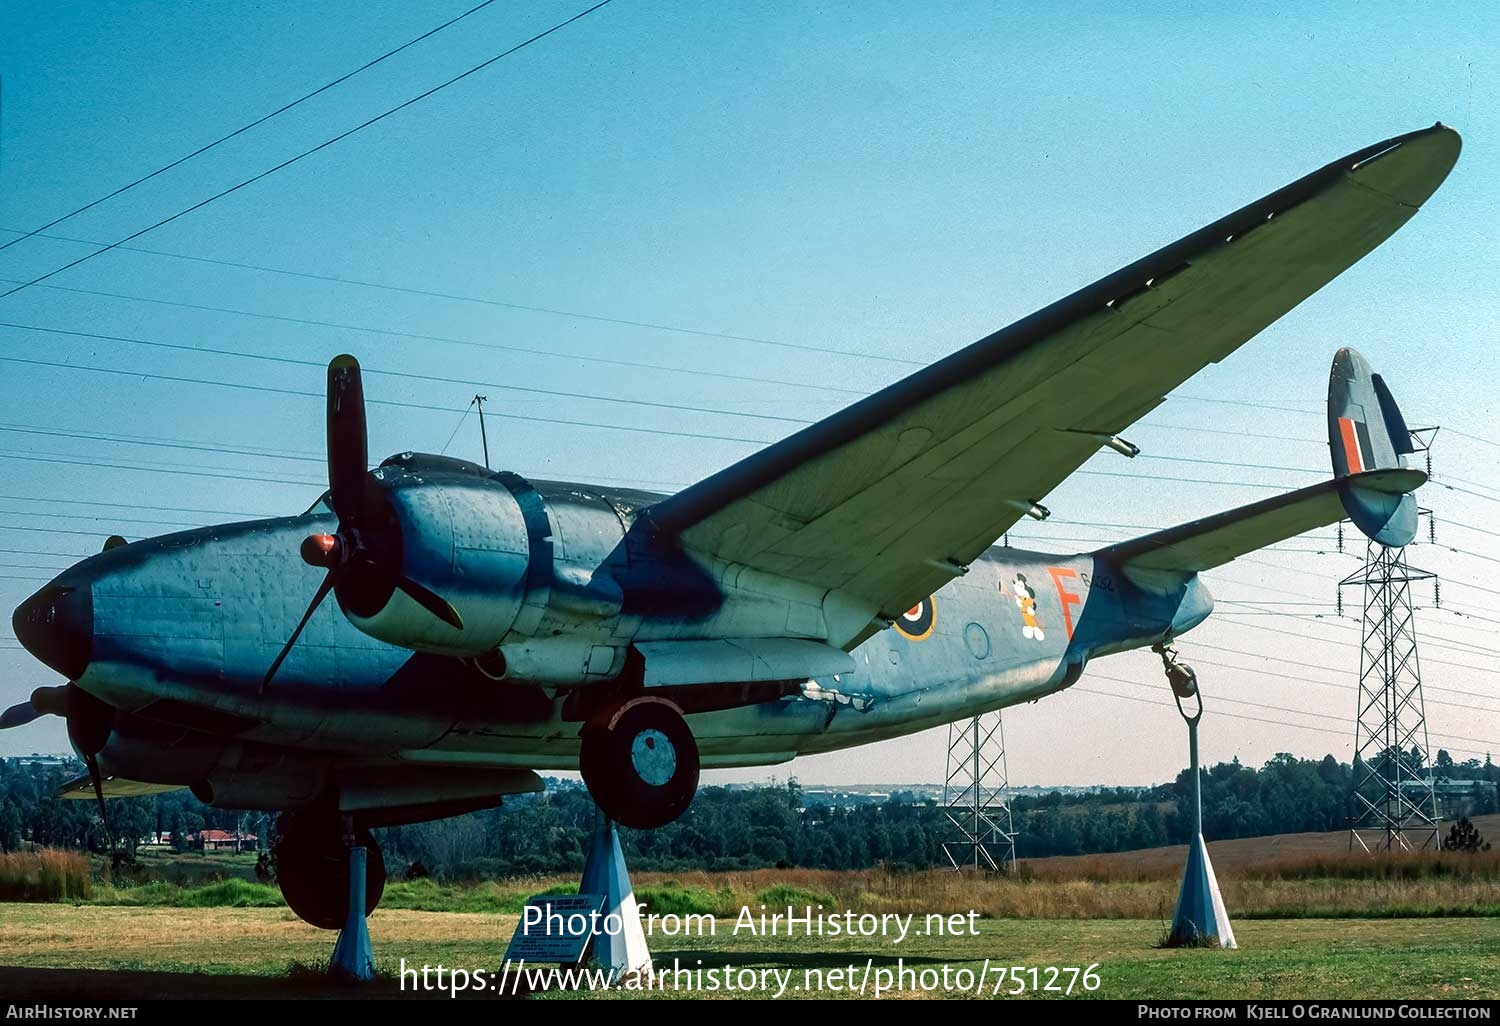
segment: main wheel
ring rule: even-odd
[[[608,817],[625,826],[640,829],[656,828],[676,820],[688,807],[696,792],[700,769],[697,745],[686,722],[674,706],[661,699],[639,698],[607,708],[587,724],[581,735],[580,770],[594,800]]]
[[[348,852],[337,817],[283,816],[278,820],[275,850],[277,882],[288,905],[301,920],[323,929],[342,929],[348,912]],[[386,879],[386,870],[382,852],[368,830],[361,828],[356,831],[357,843],[366,849],[366,888],[365,911],[367,917],[379,904]]]

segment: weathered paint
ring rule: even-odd
[[[125,714],[100,759],[109,772],[135,779],[181,783],[218,782],[215,791],[247,804],[308,799],[328,774],[406,762],[438,767],[576,769],[579,724],[562,716],[566,688],[492,677],[474,659],[402,648],[369,636],[329,602],[319,609],[270,688],[262,695],[259,682],[322,574],[297,556],[303,536],[332,528],[332,515],[317,507],[301,516],[201,529],[115,548],[78,563],[49,585],[88,590],[92,597],[91,661],[77,683]],[[1088,659],[1152,642],[1189,629],[1207,615],[1212,603],[1194,576],[1166,575],[1149,591],[1092,554],[1057,556],[997,547],[934,595],[905,630],[883,629],[852,650],[853,671],[808,680],[795,695],[738,708],[689,715],[706,766],[760,765],[893,737],[977,713],[1041,697],[1075,682]],[[552,566],[525,570],[522,620],[549,638],[576,636],[623,650],[635,639],[802,636],[827,640],[855,634],[869,623],[871,608],[762,573],[690,557],[635,529],[637,511],[653,497],[635,493],[608,495],[579,486],[535,483],[552,537],[529,551],[550,555]],[[577,596],[588,589],[619,600],[591,605]],[[415,566],[440,588],[444,566]]]

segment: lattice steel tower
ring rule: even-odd
[[[947,765],[943,802],[949,825],[949,839],[943,843],[944,851],[954,868],[972,868],[1004,873],[1015,867],[1015,836],[1010,808],[1002,714],[997,710],[949,725]]]
[[[1362,633],[1351,800],[1350,850],[1381,851],[1438,850],[1441,840],[1420,671],[1412,585],[1432,580],[1437,602],[1437,575],[1411,566],[1406,559],[1406,546],[1386,546],[1370,538],[1363,567],[1339,582],[1341,612],[1343,587],[1360,586],[1362,593]],[[1436,428],[1410,430],[1411,451],[1424,453],[1428,476],[1432,469],[1430,447]],[[1428,517],[1429,540],[1434,542],[1435,526],[1429,510],[1418,510]]]
[[[1429,768],[1431,753],[1425,717],[1411,587],[1416,582],[1435,580],[1435,575],[1408,565],[1404,548],[1389,548],[1369,540],[1365,564],[1339,584],[1363,587],[1363,620],[1352,789],[1351,851],[1436,850],[1440,844],[1434,783]]]

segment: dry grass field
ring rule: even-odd
[[[1296,833],[1209,842],[1210,857],[1217,873],[1232,875],[1241,873],[1273,870],[1277,863],[1322,858],[1341,858],[1349,853],[1349,833],[1345,830],[1327,832]],[[1060,856],[1026,861],[1035,871],[1057,878],[1074,878],[1085,875],[1095,878],[1144,878],[1179,872],[1186,858],[1186,846],[1176,845],[1143,850],[1081,856]],[[1472,822],[1483,837],[1500,841],[1500,814],[1473,817]]]
[[[652,912],[713,915],[720,929],[710,936],[655,935],[650,942],[656,963],[791,972],[788,996],[850,996],[829,984],[826,973],[867,966],[979,972],[987,960],[1006,967],[1095,966],[1100,987],[1082,997],[1500,997],[1500,852],[1374,858],[1349,854],[1344,832],[1218,842],[1209,846],[1241,948],[1232,951],[1157,948],[1174,905],[1184,852],[1181,847],[1078,858],[1027,860],[1008,878],[926,872],[779,870],[634,874],[636,892]],[[276,889],[235,877],[198,885],[95,880],[87,860],[75,854],[42,852],[4,862],[5,895],[26,899],[0,908],[0,994],[125,1000],[146,997],[435,997],[401,989],[400,965],[497,969],[527,896],[576,886],[574,877],[544,876],[464,885],[392,880],[370,926],[382,978],[353,991],[327,983],[322,973],[334,936],[303,924],[282,905]],[[822,905],[826,912],[889,913],[978,912],[978,936],[911,936],[899,945],[882,938],[757,936],[732,931],[739,911],[764,905],[771,911]],[[589,991],[536,984],[537,997],[583,996]],[[1480,831],[1500,837],[1500,817],[1482,817]],[[938,992],[906,987],[904,996],[945,996]],[[691,996],[680,987],[657,996]],[[1027,989],[1020,997],[1057,997]]]

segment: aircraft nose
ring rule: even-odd
[[[91,589],[87,581],[68,584],[54,583],[42,589],[23,602],[13,613],[12,624],[16,637],[29,653],[70,680],[75,680],[83,674],[92,657],[93,629],[93,609]]]

